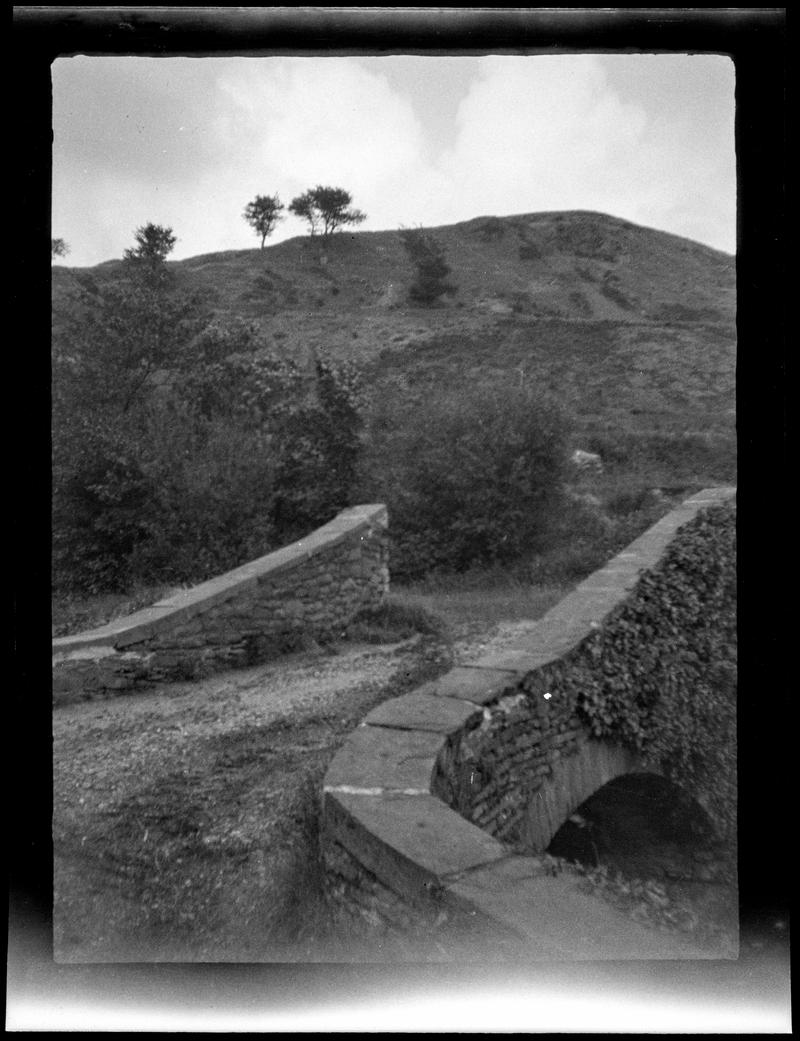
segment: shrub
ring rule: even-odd
[[[277,430],[279,461],[276,471],[276,494],[273,515],[276,529],[284,541],[327,521],[338,510],[355,503],[354,492],[363,445],[363,417],[364,397],[361,374],[353,364],[319,357],[315,364],[316,376],[314,398],[286,412]]]
[[[409,288],[409,298],[414,302],[429,306],[443,295],[455,293],[455,286],[448,282],[447,278],[451,270],[445,259],[444,249],[434,236],[422,229],[403,229],[400,233],[401,240],[415,269],[415,277]]]
[[[364,496],[389,504],[392,571],[397,577],[414,579],[432,570],[463,570],[471,565],[500,563],[517,558],[545,530],[553,504],[559,495],[566,451],[566,425],[563,416],[551,404],[524,387],[502,385],[488,388],[435,389],[416,399],[407,391],[385,402],[383,411],[373,417]]]
[[[117,591],[123,589],[131,579],[129,560],[136,546],[147,538],[154,507],[155,489],[140,460],[136,449],[120,430],[87,420],[76,422],[54,442],[52,519],[53,525],[52,555],[53,585],[56,590],[68,588],[83,592]]]
[[[633,486],[626,488],[621,488],[613,492],[607,499],[606,508],[609,514],[621,517],[630,515],[646,508],[653,503],[653,494],[650,488],[638,486]]]
[[[530,241],[525,241],[520,244],[518,252],[519,258],[522,260],[537,260],[542,258],[542,250],[538,245]]]
[[[129,570],[140,580],[196,582],[262,555],[277,545],[271,515],[275,489],[275,452],[271,439],[257,428],[226,418],[198,421],[182,413],[151,418],[141,458],[155,490],[145,539],[140,540],[130,553]]]
[[[271,510],[274,492],[274,452],[269,438],[251,427],[228,420],[198,418],[165,402],[135,416],[138,426],[81,423],[68,441],[61,440],[54,454],[53,521],[53,583],[57,590],[91,593],[123,591],[136,582],[193,582],[267,552],[274,544]]]
[[[722,480],[734,480],[736,471],[736,447],[734,435],[680,431],[643,431],[606,429],[593,431],[584,437],[582,446],[601,455],[604,465],[646,475],[648,486],[711,483]]]
[[[252,350],[255,332],[241,323],[224,328],[211,326],[198,336],[201,318],[191,301],[176,294],[168,279],[150,274],[146,277],[110,284],[95,301],[82,297],[54,346],[53,475],[53,583],[58,589],[88,592],[122,591],[135,582],[193,580],[238,562],[235,555],[257,544],[261,553],[269,547],[269,509],[263,506],[271,485],[269,448],[259,431],[264,409],[255,408],[246,391],[261,391],[249,368],[247,357],[237,365],[226,356],[232,350]],[[186,321],[184,327],[170,327],[170,318]],[[258,524],[252,515],[255,508],[265,509]],[[219,427],[222,415],[230,425],[227,431]]]
[[[57,337],[54,353],[54,569],[53,582],[61,593],[121,591],[136,582],[195,582],[260,555],[328,520],[339,509],[349,504],[361,443],[359,379],[355,369],[319,359],[314,376],[269,352],[257,327],[241,321],[212,322],[199,332],[200,317],[185,299],[176,297],[168,278],[115,285],[72,312],[65,332]],[[168,316],[187,320],[184,327],[169,330]],[[158,305],[158,316],[140,313],[147,302]]]
[[[497,217],[489,217],[481,221],[479,225],[474,226],[473,231],[486,242],[495,241],[504,237],[506,229],[506,222]]]

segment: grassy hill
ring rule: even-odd
[[[182,290],[198,293],[220,317],[233,316],[257,323],[273,351],[310,365],[317,349],[358,363],[365,375],[375,411],[387,415],[378,466],[391,473],[396,437],[419,423],[418,400],[491,386],[532,388],[556,399],[569,419],[571,445],[601,453],[605,472],[570,476],[570,507],[556,512],[551,542],[536,549],[523,570],[534,582],[567,582],[596,568],[690,489],[736,481],[735,372],[736,365],[735,258],[685,239],[597,213],[571,212],[482,218],[430,230],[443,246],[457,292],[431,307],[410,304],[407,292],[415,274],[398,232],[341,232],[326,244],[304,236],[265,248],[215,253],[168,264]],[[53,316],[56,329],[75,285],[112,280],[120,274],[121,260],[86,269],[53,267]],[[357,494],[388,494],[367,487]]]
[[[197,293],[220,317],[235,316],[256,323],[275,352],[309,364],[317,349],[360,364],[377,405],[403,397],[407,413],[421,394],[496,383],[530,387],[554,397],[570,418],[573,445],[599,452],[607,465],[630,484],[680,488],[735,481],[736,278],[734,258],[694,242],[602,214],[581,211],[481,218],[431,230],[444,249],[456,293],[427,308],[408,302],[408,288],[416,274],[397,232],[343,232],[328,241],[302,236],[272,246],[211,254],[168,263],[182,289]],[[52,268],[55,325],[77,280],[103,282],[117,277],[122,261],[110,261],[90,269]]]
[[[315,348],[360,362],[376,389],[401,379],[410,386],[505,378],[530,382],[552,393],[566,406],[580,433],[591,436],[611,427],[620,431],[700,433],[730,439],[734,430],[735,325],[735,258],[694,242],[598,213],[570,212],[481,218],[432,230],[444,248],[457,292],[431,308],[408,304],[407,290],[414,273],[397,232],[339,233],[323,249],[321,240],[300,237],[265,248],[210,254],[168,264],[184,288],[200,292],[220,315],[234,315],[257,322],[277,351],[297,359],[308,359]],[[121,262],[111,261],[91,269],[53,268],[55,314],[76,275],[102,281],[114,277]]]

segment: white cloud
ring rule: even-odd
[[[395,179],[398,171],[416,167],[422,150],[422,130],[410,104],[390,88],[383,77],[366,71],[348,59],[318,59],[281,59],[262,68],[250,66],[220,79],[220,89],[229,106],[216,128],[229,155],[234,155],[240,179],[253,185],[253,190],[278,191],[286,200],[318,182],[344,186],[365,209],[378,204],[387,183]]]
[[[451,188],[450,218],[455,220],[486,213],[503,214],[541,210],[585,209],[606,212],[733,250],[735,221],[735,170],[732,81],[727,108],[715,118],[702,110],[702,80],[698,80],[691,114],[685,105],[662,104],[657,110],[648,110],[646,92],[636,101],[626,100],[610,82],[600,57],[576,54],[572,56],[505,57],[493,56],[482,60],[481,75],[461,104],[458,117],[460,132],[454,148],[439,162],[439,174]]]
[[[732,78],[727,105],[721,66],[707,67],[714,86],[713,101],[705,104],[702,56],[690,66],[684,56],[651,56],[647,66],[621,56],[563,55],[469,57],[469,77],[448,59],[436,67],[442,80],[431,74],[404,84],[401,66],[346,58],[177,59],[109,58],[58,59],[54,67],[54,232],[71,243],[71,262],[88,265],[122,253],[137,226],[149,220],[172,225],[179,239],[175,257],[255,246],[255,237],[242,219],[242,209],[255,194],[278,193],[285,202],[318,182],[345,187],[369,217],[364,230],[419,224],[437,225],[484,215],[567,209],[600,210],[733,250],[735,218]],[[452,132],[442,139],[442,106],[431,120],[424,101],[439,91],[456,113]],[[304,233],[303,224],[291,217],[280,225],[272,241]],[[689,73],[670,94],[669,62]],[[652,98],[645,88],[649,74],[659,86]],[[452,92],[456,87],[463,94],[457,108]]]
[[[642,106],[622,102],[606,83],[603,71],[592,56],[574,56],[569,62],[548,56],[536,58],[486,58],[482,77],[462,103],[459,113],[461,132],[455,148],[441,164],[463,200],[481,212],[505,213],[552,209],[605,209],[618,193],[621,174],[638,147],[647,120]]]

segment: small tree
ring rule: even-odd
[[[64,414],[81,411],[96,415],[102,411],[118,418],[134,411],[149,395],[157,371],[179,365],[182,352],[205,324],[204,307],[200,299],[180,292],[166,270],[165,258],[176,240],[170,229],[150,224],[136,230],[136,246],[125,251],[120,279],[81,287],[61,316],[53,344],[53,372],[54,414],[62,403]]]
[[[57,257],[64,257],[69,251],[69,247],[65,241],[61,238],[51,238],[51,259],[55,259]]]
[[[171,228],[149,223],[137,229],[135,233],[136,247],[125,250],[124,255],[125,260],[135,262],[144,261],[152,263],[163,263],[173,248],[177,240]]]
[[[443,247],[430,233],[419,229],[402,229],[400,233],[402,242],[416,270],[416,276],[409,289],[409,298],[414,302],[429,305],[443,295],[455,293],[456,287],[446,280],[452,269],[445,261]]]
[[[265,196],[257,195],[254,200],[248,203],[243,214],[244,218],[261,237],[261,247],[263,251],[266,238],[273,232],[278,221],[284,219],[281,212],[284,208],[277,195],[273,196]]]
[[[289,206],[289,211],[300,218],[308,222],[311,236],[313,237],[319,229],[320,223],[320,215],[313,203],[311,191],[307,191],[302,195],[294,198]]]
[[[359,210],[350,208],[352,203],[352,196],[345,189],[319,185],[292,200],[289,208],[290,212],[307,221],[313,237],[321,228],[324,239],[328,238],[339,227],[362,223],[366,218],[366,214]]]

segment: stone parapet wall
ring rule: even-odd
[[[333,759],[323,784],[322,841],[328,896],[339,910],[384,929],[402,931],[411,920],[477,919],[528,943],[531,953],[543,957],[564,957],[563,915],[573,921],[571,958],[704,957],[681,938],[664,936],[618,916],[608,928],[610,911],[577,890],[576,881],[550,875],[546,860],[539,857],[565,819],[591,794],[618,775],[642,770],[659,774],[659,764],[643,763],[631,748],[594,737],[576,710],[577,688],[571,680],[586,664],[587,647],[637,586],[641,575],[656,565],[679,529],[704,509],[729,501],[736,490],[726,488],[703,491],[672,511],[552,609],[518,645],[468,665],[456,665],[449,673],[371,711]]]
[[[379,605],[388,589],[387,511],[384,505],[370,504],[344,510],[328,524],[299,541],[98,629],[53,640],[53,698],[63,701],[111,691],[122,691],[164,680],[198,676],[220,668],[243,665],[273,656],[303,637],[325,639],[337,635],[361,609]]]

